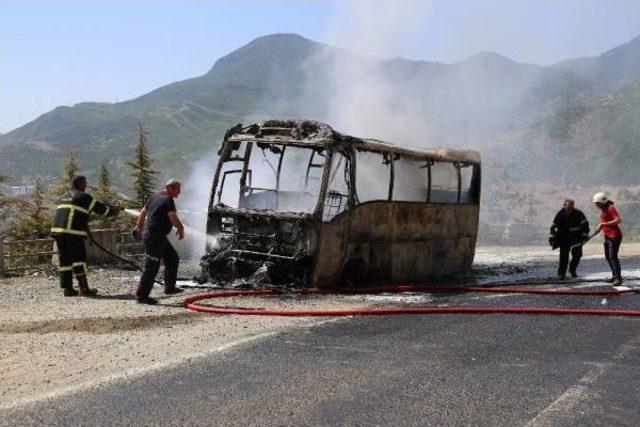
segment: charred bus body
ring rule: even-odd
[[[325,124],[307,121],[266,121],[246,127],[239,125],[229,130],[225,136],[213,182],[208,213],[207,232],[209,236],[208,250],[202,261],[204,279],[216,281],[250,277],[270,281],[324,287],[330,287],[343,283],[420,282],[433,277],[453,275],[468,271],[473,261],[478,227],[480,190],[480,154],[472,151],[410,149],[376,140],[356,138],[338,133]]]

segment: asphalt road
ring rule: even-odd
[[[492,315],[441,315],[429,316],[359,317],[344,319],[261,339],[196,361],[134,379],[115,382],[72,395],[52,399],[0,414],[1,425],[477,425],[640,425],[640,319],[617,318]],[[444,295],[435,302],[456,305],[553,305],[577,307],[602,307],[602,298],[573,297],[470,295]],[[608,298],[607,307],[640,309],[640,295]]]

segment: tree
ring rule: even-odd
[[[154,161],[150,156],[148,149],[148,133],[139,122],[137,129],[137,137],[138,139],[135,152],[134,157],[125,163],[132,169],[131,176],[133,179],[133,188],[137,205],[141,207],[153,193],[155,189],[155,183],[157,172],[150,169]]]
[[[77,175],[80,168],[78,158],[78,154],[76,150],[70,149],[67,154],[67,159],[63,167],[62,173],[55,188],[54,187],[53,194],[58,197],[68,191],[72,183],[73,178]]]
[[[110,174],[105,164],[101,163],[99,171],[98,185],[96,189],[95,196],[97,199],[102,201],[109,200],[114,198],[114,193],[112,187],[112,182]]]
[[[95,190],[94,195],[97,200],[110,202],[114,202],[116,198],[116,195],[112,187],[112,183],[111,176],[105,164],[101,162],[99,170],[98,184]],[[122,225],[129,227],[131,225],[130,221],[126,221],[110,218],[101,217],[96,219],[101,228],[118,228]]]

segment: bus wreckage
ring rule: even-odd
[[[287,284],[302,286],[334,287],[341,284],[419,282],[435,277],[449,276],[467,272],[473,263],[478,228],[481,172],[479,152],[446,149],[430,150],[412,149],[372,139],[358,138],[338,133],[325,124],[309,121],[281,121],[271,120],[247,126],[237,125],[227,131],[220,149],[209,202],[207,228],[208,240],[206,253],[201,261],[202,280],[223,283],[234,280],[236,285]]]

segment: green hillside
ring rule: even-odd
[[[296,36],[272,36],[254,42],[219,60],[211,70],[203,76],[171,84],[129,101],[115,104],[99,103],[83,103],[70,107],[59,107],[26,125],[0,137],[0,170],[12,171],[12,176],[27,176],[35,174],[49,177],[57,174],[66,150],[73,148],[79,151],[84,168],[90,171],[95,170],[98,162],[107,160],[117,181],[123,180],[123,160],[133,153],[136,123],[141,122],[149,132],[153,153],[159,160],[159,168],[167,175],[181,172],[202,153],[212,150],[226,128],[252,114],[259,105],[260,100],[267,99],[270,90],[278,90],[278,80],[274,76],[281,75],[291,85],[298,66],[316,44]]]
[[[640,44],[640,38],[596,57],[569,61],[550,67],[519,63],[491,52],[484,52],[452,65],[398,58],[384,60],[359,56],[338,48],[314,42],[293,34],[277,34],[259,38],[222,58],[204,75],[164,86],[135,99],[114,104],[89,102],[55,109],[31,122],[0,137],[0,171],[18,180],[40,175],[51,181],[57,176],[67,150],[73,148],[79,152],[84,172],[93,178],[100,162],[107,163],[116,184],[126,191],[127,170],[123,162],[133,154],[136,124],[140,121],[149,132],[151,148],[161,179],[171,176],[185,177],[195,160],[215,149],[224,131],[234,123],[271,118],[306,118],[329,122],[345,132],[353,132],[348,118],[338,116],[341,102],[358,102],[357,93],[344,98],[340,91],[362,83],[348,73],[355,68],[373,91],[382,88],[386,97],[373,102],[384,102],[390,131],[384,135],[385,123],[377,123],[374,130],[354,131],[363,136],[388,137],[397,143],[436,146],[465,146],[480,149],[487,160],[518,159],[514,164],[513,179],[565,178],[589,183],[609,179],[612,164],[628,165],[638,158],[637,82],[612,95],[603,91],[603,85],[640,75],[633,54]],[[398,119],[405,126],[409,112],[418,129],[428,129],[425,135],[409,131],[396,139]],[[616,181],[629,182],[636,178],[629,168],[615,174]],[[595,157],[608,159],[595,164],[590,159]],[[354,104],[365,110],[377,106]],[[364,85],[365,100],[369,86]],[[599,73],[586,73],[597,68]]]
[[[38,174],[52,180],[58,173],[68,148],[78,149],[84,170],[92,176],[100,162],[107,162],[117,185],[127,179],[123,161],[133,153],[136,123],[141,122],[149,132],[151,149],[163,178],[170,175],[183,176],[195,159],[215,148],[225,129],[236,123],[275,117],[306,118],[334,123],[336,116],[336,100],[342,103],[340,88],[351,69],[375,70],[361,78],[371,80],[372,87],[382,84],[388,96],[385,107],[390,125],[411,112],[428,132],[429,138],[406,131],[409,139],[395,142],[431,145],[469,146],[483,150],[490,156],[519,149],[527,142],[522,136],[530,133],[531,126],[548,129],[560,139],[567,139],[566,132],[571,121],[583,117],[583,109],[603,95],[591,80],[580,77],[568,67],[547,67],[518,63],[499,55],[485,52],[451,65],[397,58],[384,60],[362,57],[341,49],[314,42],[293,34],[277,34],[259,38],[218,60],[206,75],[167,85],[135,99],[119,103],[83,103],[70,107],[59,107],[29,123],[0,137],[0,169],[17,178]],[[542,118],[556,117],[559,123],[540,124]],[[602,120],[619,118],[603,114]],[[365,136],[385,136],[377,132]]]
[[[638,36],[628,42],[607,51],[600,55],[590,58],[580,58],[564,61],[556,65],[555,68],[571,72],[580,77],[597,84],[599,90],[608,91],[620,89],[635,80],[640,76],[640,36]]]
[[[579,104],[554,114],[549,115],[539,122],[535,128],[531,145],[539,150],[543,150],[548,154],[547,163],[558,164],[553,159],[563,160],[563,166],[557,173],[580,183],[608,183],[622,185],[640,185],[640,174],[637,163],[640,159],[640,79],[619,90],[605,96],[594,102]]]

